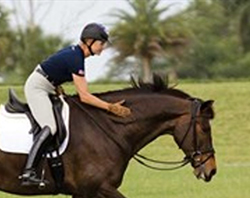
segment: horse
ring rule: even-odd
[[[61,194],[70,195],[74,198],[125,198],[117,189],[121,185],[123,177],[129,162],[141,149],[159,137],[167,134],[173,136],[174,141],[183,152],[187,163],[193,167],[195,176],[207,182],[211,181],[217,170],[212,138],[210,122],[214,117],[213,104],[212,100],[203,101],[175,88],[168,87],[162,78],[156,75],[152,83],[134,82],[132,87],[95,94],[104,100],[111,102],[119,101],[125,99],[125,105],[131,109],[132,113],[129,117],[123,118],[117,117],[105,111],[80,102],[79,98],[76,94],[64,97],[70,108],[70,122],[69,126],[70,136],[68,147],[62,155],[62,159],[64,166],[64,175],[63,186],[59,190],[49,171],[48,163],[44,163],[45,173],[45,177],[49,182],[42,190],[35,186],[20,186],[21,182],[18,178],[22,171],[27,155],[21,154],[12,154],[0,151],[0,190],[9,193],[20,195],[54,195]]]

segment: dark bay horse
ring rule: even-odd
[[[65,171],[65,178],[63,184],[63,188],[58,190],[48,170],[45,177],[49,180],[49,184],[43,189],[39,189],[36,187],[28,187],[21,186],[18,177],[22,171],[27,156],[18,154],[8,154],[0,151],[0,190],[7,192],[22,195],[37,195],[56,194],[60,193],[70,195],[74,198],[121,198],[125,197],[116,189],[121,185],[124,173],[131,158],[145,146],[160,136],[167,134],[172,135],[176,143],[184,153],[188,161],[194,169],[194,173],[197,178],[201,178],[209,182],[216,172],[216,166],[210,124],[210,120],[215,116],[212,107],[213,101],[204,101],[193,98],[187,94],[179,90],[167,87],[161,78],[155,75],[153,84],[143,84],[145,83],[134,84],[133,88],[97,94],[101,98],[110,102],[114,102],[124,99],[126,100],[125,105],[132,109],[132,116],[125,118],[116,117],[102,110],[84,104],[80,102],[77,96],[68,96],[66,99],[70,107],[70,132],[71,134],[68,147],[62,157]],[[45,164],[45,170],[49,169],[47,164]]]

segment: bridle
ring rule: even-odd
[[[189,163],[191,163],[195,169],[196,168],[201,166],[212,157],[214,153],[214,149],[211,147],[210,149],[202,151],[198,147],[196,128],[197,119],[197,115],[200,110],[201,105],[201,101],[198,99],[191,99],[192,101],[191,110],[192,108],[191,115],[191,119],[190,124],[179,145],[179,149],[183,145],[188,135],[190,130],[193,129],[194,142],[193,146],[194,150],[193,151],[190,155],[186,155],[183,160],[179,161],[161,161],[148,158],[137,153],[132,157],[138,162],[146,167],[157,170],[174,170],[183,167]],[[78,106],[79,108],[87,113],[97,125],[101,129],[119,146],[122,151],[124,150],[120,144],[118,143],[116,139],[110,135],[109,134],[102,125],[96,122],[92,115],[87,112],[86,111],[81,105],[79,102],[72,98],[68,97],[72,100],[74,104]],[[154,166],[152,166],[144,162],[145,161],[152,162],[157,164],[178,165],[174,167],[167,167],[163,168]],[[200,161],[198,157],[206,153],[210,153],[210,154],[205,160],[201,161]]]
[[[187,137],[191,130],[192,130],[193,134],[193,148],[190,153],[191,154],[186,154],[186,155],[182,161],[178,161],[174,162],[164,161],[154,160],[146,157],[139,154],[135,154],[133,157],[136,161],[145,166],[152,169],[159,170],[174,170],[182,167],[188,164],[189,163],[191,163],[194,168],[197,168],[204,165],[214,154],[215,152],[212,146],[211,148],[205,150],[201,150],[201,148],[199,148],[197,137],[197,132],[196,127],[198,115],[198,112],[200,112],[201,105],[202,101],[196,98],[191,98],[193,99],[189,99],[192,101],[191,108],[191,120],[187,130],[184,135],[182,139],[178,145],[180,149],[181,149]],[[151,162],[159,164],[181,164],[174,167],[168,167],[163,168],[150,165],[144,161],[146,161]],[[207,153],[209,153],[209,154],[202,162],[200,156]],[[184,150],[185,153],[189,153],[186,151]]]
[[[194,168],[200,167],[202,165],[212,157],[215,152],[212,146],[211,148],[205,150],[201,150],[201,148],[199,148],[197,137],[197,132],[196,127],[198,115],[198,112],[200,112],[201,105],[201,101],[200,100],[195,98],[196,99],[192,99],[191,115],[191,119],[190,124],[182,140],[179,145],[179,149],[180,147],[181,149],[183,144],[186,139],[187,135],[192,128],[193,134],[193,151],[190,152],[192,153],[188,155],[187,154],[185,158],[187,158],[192,164]],[[202,161],[200,160],[200,156],[208,153],[210,154]]]

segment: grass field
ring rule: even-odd
[[[217,174],[210,183],[205,183],[195,178],[192,173],[192,168],[188,166],[178,170],[172,171],[159,172],[146,169],[132,160],[126,174],[120,190],[126,197],[131,198],[201,198],[250,198],[250,120],[250,82],[222,82],[220,83],[182,83],[177,87],[183,90],[194,96],[204,99],[211,99],[215,100],[214,107],[216,113],[216,117],[212,122],[214,145],[216,152],[218,170]],[[143,154],[159,159],[172,160],[181,160],[182,154],[173,142],[172,137],[166,136],[154,142],[142,151]],[[99,92],[124,87],[124,85],[91,85],[90,88],[92,92]],[[0,103],[4,103],[7,98],[7,87],[2,86],[0,89]],[[4,193],[0,193],[0,198],[19,198],[22,196],[16,196]],[[15,87],[18,93],[23,99],[22,92],[22,87]],[[72,87],[68,86],[65,88],[69,92],[73,92]],[[51,198],[55,196],[38,196],[38,198]],[[61,195],[57,198],[68,198],[70,197]]]

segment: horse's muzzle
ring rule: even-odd
[[[205,181],[206,182],[207,182],[211,181],[212,177],[216,174],[217,170],[214,156],[212,156],[211,158],[204,163],[199,166],[196,166],[194,169],[194,175],[198,178],[196,179],[201,179]]]
[[[202,171],[197,171],[197,168],[196,170],[195,168],[194,173],[197,178],[197,179],[201,179],[206,182],[207,182],[211,181],[212,177],[216,174],[216,169],[212,169],[208,174],[206,172]]]

